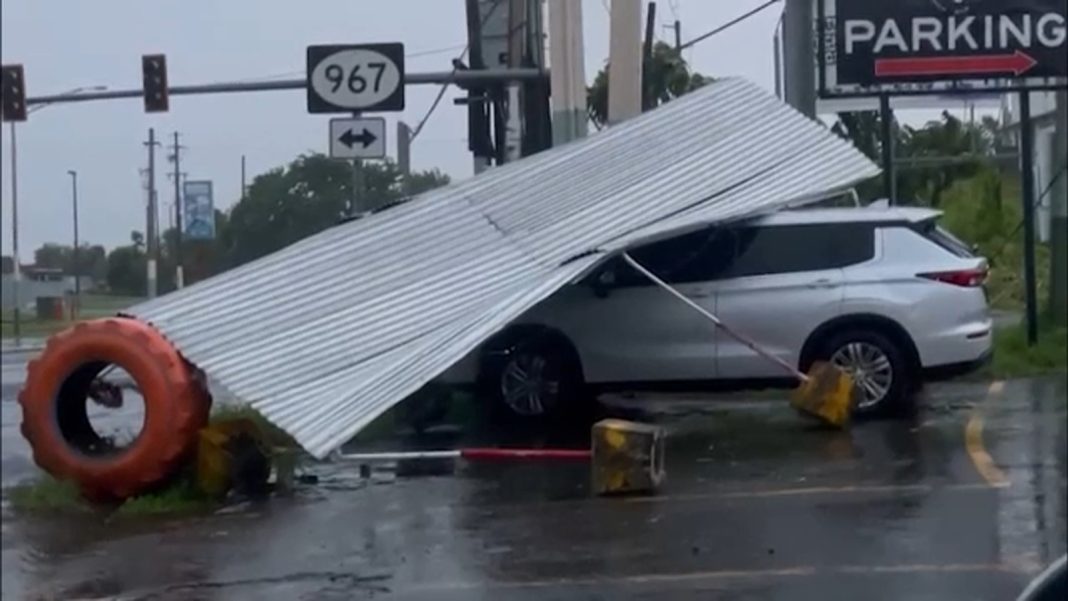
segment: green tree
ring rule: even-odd
[[[145,253],[136,245],[117,247],[109,253],[107,259],[107,281],[109,289],[112,293],[133,296],[143,296],[147,290],[146,259]]]
[[[673,47],[663,42],[655,42],[651,59],[643,69],[642,79],[643,93],[650,107],[655,107],[712,82],[713,78],[691,71],[689,66]],[[593,84],[587,89],[587,98],[589,117],[596,127],[601,128],[607,123],[608,109],[608,65],[596,74]]]
[[[107,274],[107,252],[103,246],[86,244],[81,245],[76,267],[74,261],[74,255],[72,246],[53,243],[46,243],[36,250],[34,254],[36,266],[51,269],[60,269],[66,274],[72,274],[76,271],[79,275],[91,277],[98,281],[105,281]]]
[[[245,197],[232,208],[222,228],[217,226],[221,268],[233,267],[266,255],[337,224],[350,214],[353,195],[353,168],[350,163],[334,160],[320,154],[301,155],[287,166],[275,169],[255,177]],[[407,181],[408,193],[406,195],[402,175],[393,161],[360,164],[362,185],[360,203],[373,207],[379,207],[447,183],[449,178],[437,171],[411,173]]]
[[[988,167],[995,154],[1003,149],[1004,139],[995,120],[987,117],[977,124],[965,123],[947,112],[943,112],[941,119],[929,122],[919,128],[892,124],[896,169],[897,201],[908,204],[923,204],[940,207],[944,194],[954,182],[971,177]],[[849,140],[862,152],[881,165],[882,125],[879,113],[872,111],[841,113],[831,130]],[[881,178],[863,183],[858,189],[861,196],[869,199],[884,196]]]
[[[910,193],[901,199],[910,202],[922,200],[934,207],[941,206],[943,196],[954,182],[972,177],[988,166],[988,158],[994,153],[994,138],[980,126],[974,126],[963,122],[944,110],[940,121],[930,121],[921,128],[905,126],[898,156],[919,160],[913,165],[906,165],[901,171],[900,185]]]
[[[50,269],[57,269],[66,270],[70,264],[71,258],[71,247],[64,245],[52,243],[45,243],[34,252],[34,262],[36,267]]]

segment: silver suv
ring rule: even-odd
[[[868,208],[790,210],[752,220],[702,230],[636,248],[631,255],[674,287],[780,357],[805,371],[816,359],[828,359],[852,372],[864,392],[856,410],[863,415],[902,409],[925,378],[961,373],[977,367],[990,356],[992,327],[983,286],[988,263],[936,223],[941,212],[919,208]],[[684,387],[703,385],[713,381],[776,382],[783,370],[730,337],[617,259],[532,309],[442,376],[446,383],[477,383],[482,395],[513,416],[544,416],[577,409],[587,397],[585,385]]]

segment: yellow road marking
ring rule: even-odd
[[[1000,394],[1004,389],[1004,381],[995,381],[990,384],[987,395],[982,403],[974,409],[965,427],[965,446],[974,466],[979,473],[990,486],[1000,488],[1009,486],[1009,480],[1002,470],[997,466],[985,448],[982,435],[983,430],[985,409],[991,403],[993,398]]]
[[[1000,563],[976,563],[972,564],[915,564],[881,565],[799,566],[764,569],[744,569],[636,574],[620,576],[606,576],[485,582],[457,581],[417,584],[410,587],[399,587],[394,591],[400,593],[418,591],[510,589],[566,587],[602,586],[608,584],[663,584],[736,579],[756,579],[806,577],[822,575],[865,575],[943,573],[1012,573],[1029,574],[1035,572],[1035,566]]]

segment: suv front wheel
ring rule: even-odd
[[[820,358],[830,362],[851,374],[858,389],[858,397],[854,412],[858,416],[886,415],[905,409],[912,391],[915,377],[903,349],[890,338],[879,332],[870,330],[848,330],[832,335],[823,346]]]
[[[480,380],[480,392],[491,405],[492,412],[498,416],[523,421],[553,418],[574,412],[585,404],[583,380],[581,370],[567,344],[552,337],[536,334],[490,352],[485,359]]]

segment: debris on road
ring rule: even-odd
[[[664,459],[665,451],[663,429],[658,426],[614,419],[598,421],[593,427],[592,448],[592,482],[594,494],[609,495],[633,493],[654,493],[665,479]]]

